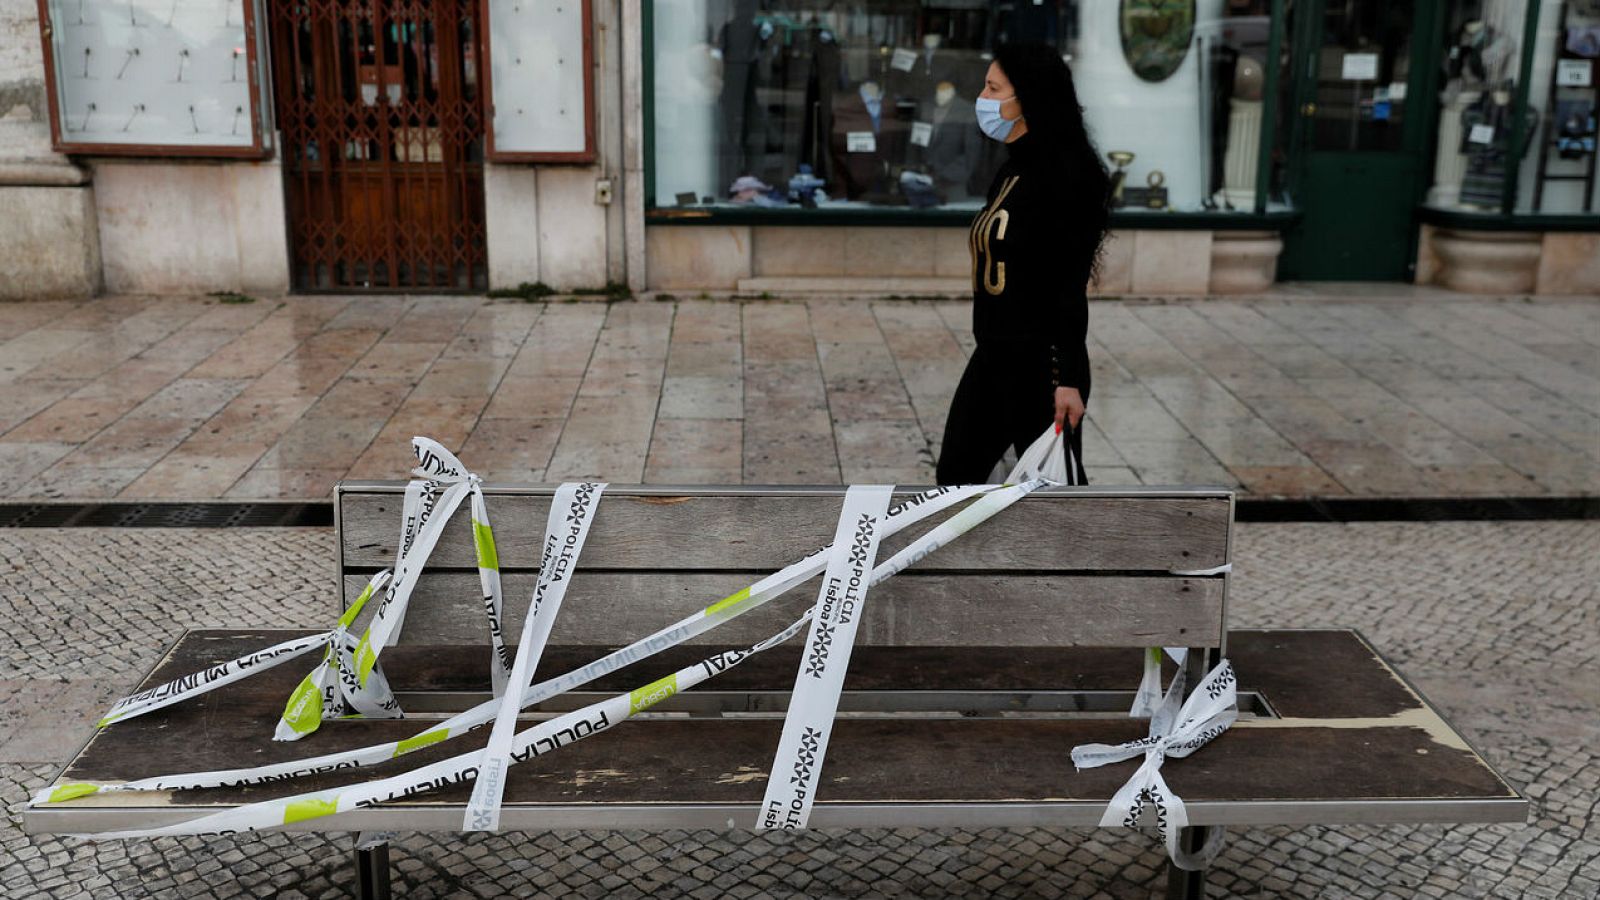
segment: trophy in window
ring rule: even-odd
[[[1123,187],[1127,176],[1126,167],[1135,159],[1135,154],[1128,151],[1113,150],[1106,153],[1107,157],[1116,167],[1111,176],[1111,206],[1119,208],[1124,205]]]

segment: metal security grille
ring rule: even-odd
[[[282,136],[293,273],[300,290],[480,290],[487,287],[483,177],[484,103],[481,92],[480,3],[468,0],[269,0],[277,117]]]

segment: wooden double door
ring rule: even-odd
[[[277,119],[281,131],[293,284],[301,291],[473,291],[487,288],[483,171],[486,104],[482,95],[481,21],[479,0],[268,0]]]

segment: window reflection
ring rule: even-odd
[[[979,206],[1005,151],[978,131],[973,105],[996,46],[1010,40],[1042,41],[1056,46],[1071,65],[1094,138],[1101,150],[1121,160],[1122,209],[1149,212],[1253,209],[1259,159],[1262,97],[1270,25],[1268,0],[1216,0],[1198,5],[1188,0],[972,0],[822,2],[754,0],[659,0],[653,6],[655,206],[795,209],[971,209]]]

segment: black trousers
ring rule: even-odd
[[[1054,420],[1054,394],[1048,345],[980,344],[971,357],[958,386],[948,414],[936,476],[939,485],[987,483],[994,467],[1010,446],[1020,455]],[[1064,424],[1072,454],[1067,468],[1073,484],[1088,484],[1082,463],[1081,431]]]

